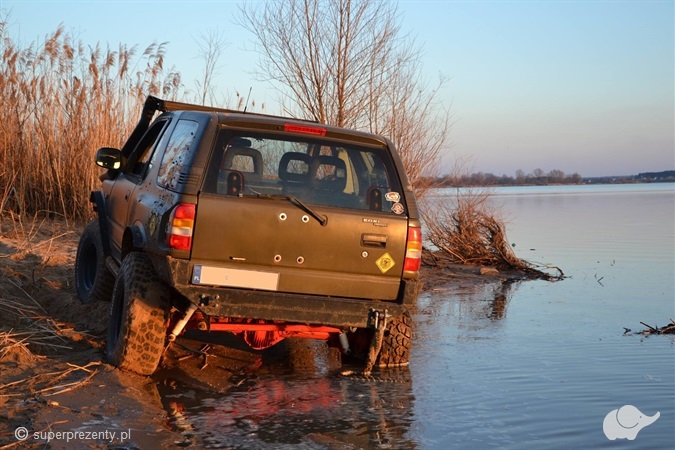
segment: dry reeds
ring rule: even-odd
[[[92,214],[88,195],[97,183],[98,170],[93,163],[93,155],[97,148],[104,146],[121,147],[137,120],[137,115],[147,95],[157,95],[172,99],[178,98],[183,91],[180,73],[164,68],[165,44],[152,44],[138,57],[135,48],[122,45],[116,50],[83,44],[60,27],[42,42],[22,46],[9,36],[7,20],[0,18],[0,97],[3,103],[0,112],[0,213],[10,210],[23,213],[48,212],[70,219],[87,219]]]
[[[11,359],[20,360],[33,360],[37,358],[30,350],[28,340],[30,336],[26,336],[25,333],[14,333],[12,328],[8,331],[0,331],[0,362],[4,362]]]
[[[14,287],[24,294],[21,298],[0,297],[0,362],[5,363],[11,361],[21,364],[30,364],[47,357],[34,353],[36,349],[55,351],[70,349],[64,336],[70,331],[49,317],[39,303],[16,283],[8,280]],[[0,385],[0,397],[25,397],[27,390],[34,394],[49,396],[61,394],[80,387],[94,377],[98,371],[91,368],[102,364],[95,361],[82,366],[66,363],[67,368],[47,373],[40,373],[36,375]],[[77,378],[70,375],[86,371],[84,378]]]
[[[100,366],[102,362],[94,361],[82,366],[66,363],[68,368],[46,373],[42,373],[12,382],[0,385],[0,397],[27,397],[27,387],[31,394],[50,396],[58,395],[75,389],[83,385],[93,378],[98,373],[98,369],[94,370],[90,368]],[[85,372],[88,374],[84,378],[73,381],[70,375],[77,372]]]
[[[21,290],[32,303],[27,303],[22,299],[12,299],[0,296],[0,313],[3,317],[0,328],[0,361],[7,355],[11,348],[21,347],[21,351],[43,347],[51,349],[68,349],[67,340],[63,335],[64,331],[61,326],[48,316],[42,307],[26,292],[19,285],[12,282],[14,286]],[[7,329],[10,325],[13,328]]]

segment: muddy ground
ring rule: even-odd
[[[158,389],[171,390],[176,379],[188,384],[198,381],[223,394],[252,374],[274,371],[281,364],[288,370],[303,370],[303,361],[311,364],[313,352],[325,351],[330,364],[339,369],[341,359],[320,344],[290,341],[264,352],[252,351],[235,339],[224,336],[209,351],[208,365],[203,369],[204,358],[193,356],[187,349],[201,349],[203,336],[182,337],[167,353],[161,369],[152,377],[142,377],[121,371],[106,363],[104,353],[109,303],[82,305],[76,297],[73,285],[73,267],[79,234],[84,225],[48,220],[26,220],[5,217],[0,220],[0,450],[7,448],[174,448],[188,446],[184,436],[170,427],[171,405],[163,404]],[[441,269],[424,267],[423,276],[426,290],[441,289],[450,285],[465,285],[500,281],[515,274],[480,274],[480,267],[449,265]]]

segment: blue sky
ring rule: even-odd
[[[423,63],[424,75],[433,83],[440,73],[451,79],[440,94],[440,102],[451,111],[454,121],[445,163],[449,166],[456,157],[470,158],[472,170],[513,176],[516,170],[557,169],[586,176],[617,175],[675,169],[675,10],[673,1],[408,1],[399,2],[403,30],[413,35],[424,48]],[[61,24],[87,44],[137,45],[141,50],[153,42],[168,42],[167,62],[182,73],[185,84],[192,89],[200,68],[196,39],[205,32],[216,29],[225,33],[228,44],[216,83],[231,95],[236,91],[245,94],[251,86],[256,103],[266,102],[268,113],[275,113],[275,91],[253,77],[258,57],[253,51],[252,37],[235,23],[239,1],[64,1],[0,0],[0,8],[10,11],[10,36],[25,43],[42,40]]]

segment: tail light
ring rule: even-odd
[[[196,209],[196,205],[192,204],[180,204],[173,211],[170,218],[167,229],[167,244],[171,249],[179,250],[190,251],[191,249],[195,215]]]
[[[326,129],[321,127],[311,126],[292,124],[284,124],[284,131],[289,132],[293,132],[313,135],[318,136],[326,136]]]
[[[421,228],[417,227],[409,227],[408,230],[406,252],[403,271],[408,272],[413,272],[415,273],[419,271],[421,263],[422,249],[422,235]]]

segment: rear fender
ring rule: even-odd
[[[142,226],[135,224],[126,229],[124,233],[121,254],[122,261],[126,255],[131,252],[145,251],[148,246],[147,234]]]

